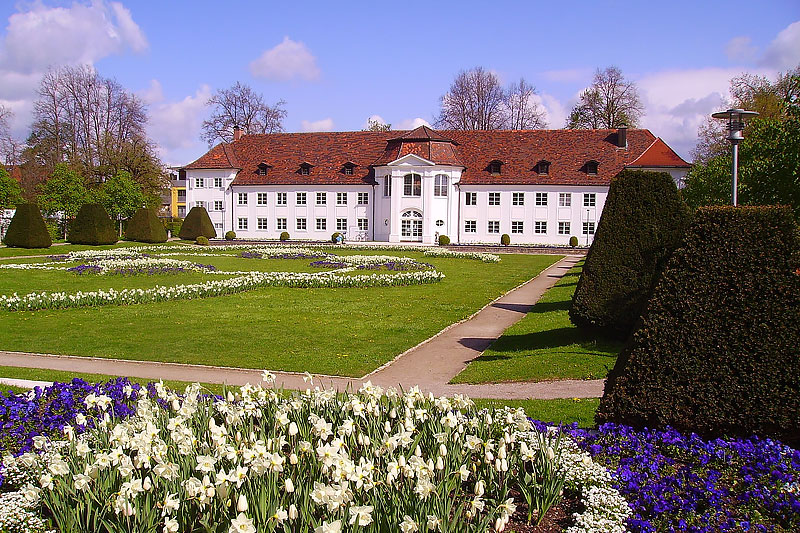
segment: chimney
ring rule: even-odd
[[[234,128],[234,134],[233,139],[234,141],[238,141],[242,136],[242,131],[241,129],[237,124]]]
[[[617,147],[622,148],[627,148],[627,125],[623,124],[618,127],[617,138]]]

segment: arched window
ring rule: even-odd
[[[448,176],[444,174],[439,174],[435,176],[434,191],[434,196],[444,197],[448,195]]]
[[[408,241],[422,241],[422,213],[416,210],[409,210],[401,214],[401,239]]]
[[[417,197],[421,196],[421,176],[418,174],[408,174],[404,176],[404,196],[415,196]]]

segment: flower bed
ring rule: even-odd
[[[535,520],[560,499],[562,488],[580,496],[584,509],[569,532],[622,531],[628,505],[610,485],[610,475],[558,429],[534,430],[521,410],[476,411],[471,401],[463,397],[433,399],[413,388],[404,394],[367,384],[355,394],[316,389],[289,397],[275,391],[247,385],[225,399],[201,395],[196,384],[181,396],[154,384],[146,390],[120,381],[106,394],[76,380],[74,392],[64,385],[54,393],[38,392],[39,399],[50,398],[46,411],[66,393],[71,406],[47,432],[55,439],[29,434],[24,454],[4,457],[5,489],[16,488],[14,513],[27,512],[28,531],[40,531],[34,520],[42,516],[63,532],[78,524],[78,531],[94,531],[100,524],[107,531],[315,531],[442,531],[465,532],[500,531],[527,521],[517,506]],[[31,417],[41,416],[43,405],[30,398],[17,403],[32,403]],[[55,440],[59,423],[64,440]],[[6,517],[0,509],[0,527]]]

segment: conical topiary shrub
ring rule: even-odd
[[[685,432],[695,432],[705,436],[747,436],[776,437],[795,447],[800,443],[800,293],[800,238],[789,207],[708,207],[699,209],[679,248],[674,253],[655,288],[641,324],[619,356],[609,377],[596,415],[597,421],[661,428],[671,426]]]
[[[212,222],[205,208],[197,206],[195,206],[189,212],[183,222],[179,234],[180,239],[195,241],[200,236],[204,236],[210,239],[216,237],[216,232]]]
[[[98,204],[84,204],[77,213],[76,217],[70,225],[67,237],[68,242],[75,244],[101,245],[112,244],[118,242],[118,236],[117,229],[102,205]]]
[[[51,246],[52,242],[50,235],[40,211],[36,204],[21,204],[17,206],[15,214],[11,221],[3,241],[8,247],[35,248],[47,248]]]
[[[166,242],[167,238],[166,229],[156,214],[155,209],[139,208],[127,222],[126,238],[132,241],[150,243],[157,243]]]
[[[691,210],[681,199],[674,181],[668,173],[625,170],[612,181],[594,240],[586,258],[582,273],[575,291],[569,313],[572,322],[578,327],[595,329],[601,335],[614,338],[627,338],[644,310],[652,290],[667,261],[679,243],[691,219]]]

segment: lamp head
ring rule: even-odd
[[[742,140],[743,136],[742,132],[744,128],[745,122],[748,119],[759,115],[758,112],[739,109],[731,109],[721,112],[713,113],[711,117],[718,119],[724,119],[728,121],[728,138],[731,142],[735,143]]]

